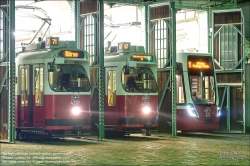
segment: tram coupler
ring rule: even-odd
[[[146,136],[151,136],[151,130],[150,129],[146,129]]]
[[[82,134],[82,133],[79,129],[77,132],[78,137],[79,136],[83,135]]]

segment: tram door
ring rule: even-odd
[[[114,125],[118,124],[118,111],[117,94],[117,67],[113,67],[111,68],[106,68],[105,72],[106,74],[106,89],[106,106],[105,123],[107,125]]]
[[[33,97],[33,105],[32,103],[33,109],[33,126],[36,127],[44,127],[45,123],[43,119],[44,119],[44,115],[45,115],[43,110],[45,110],[44,107],[44,64],[37,64],[33,65],[33,73],[32,77],[33,81],[33,88],[32,88],[34,96]]]
[[[19,86],[20,90],[20,103],[19,101],[20,115],[19,120],[21,128],[22,127],[28,127],[32,126],[32,110],[31,112],[32,106],[32,89],[30,85],[32,85],[31,78],[31,69],[30,71],[31,65],[20,65],[19,68],[19,74],[20,82]]]

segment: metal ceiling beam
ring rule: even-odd
[[[191,0],[193,1],[187,0],[145,0],[104,0],[104,3],[112,4],[112,5],[116,4],[133,5],[149,5],[158,6],[162,4],[160,3],[166,3],[175,2],[176,9],[177,8],[182,8],[199,9],[218,8],[230,8],[235,7],[240,3],[246,3],[249,1],[247,0],[240,0],[242,1],[234,0],[223,0],[225,1],[217,0]]]

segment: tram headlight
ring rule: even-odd
[[[150,108],[148,106],[144,106],[142,111],[143,111],[144,114],[148,114],[150,112]]]
[[[217,106],[217,116],[218,118],[221,114],[221,111],[219,106]]]
[[[73,107],[71,111],[73,115],[79,115],[81,111],[82,110],[78,107]]]
[[[199,117],[197,111],[194,106],[193,104],[188,104],[188,109],[187,109],[190,116],[193,117]]]

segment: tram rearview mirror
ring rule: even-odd
[[[125,72],[124,70],[124,74],[130,74],[129,70],[129,66],[124,66]]]
[[[47,65],[48,69],[48,72],[54,72],[54,66],[53,62],[48,62],[48,67]]]

